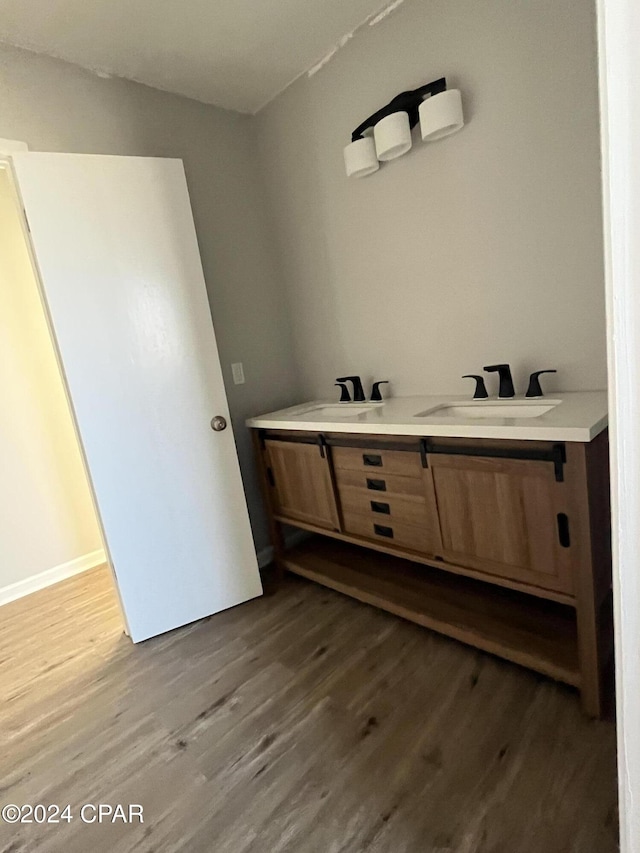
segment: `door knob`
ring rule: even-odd
[[[226,419],[222,416],[215,416],[211,422],[211,426],[214,431],[222,431],[226,429],[227,423]]]

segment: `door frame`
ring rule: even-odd
[[[603,213],[609,390],[609,415],[612,463],[613,574],[619,791],[620,847],[622,853],[637,853],[640,849],[640,723],[638,716],[640,701],[640,574],[638,567],[640,548],[640,243],[640,64],[637,49],[640,26],[640,6],[636,0],[597,0]]]
[[[74,407],[69,391],[66,377],[46,301],[39,268],[32,245],[29,227],[14,171],[11,155],[6,149],[0,148],[0,170],[7,174],[16,215],[19,222],[35,280],[42,310],[46,321],[52,348],[54,353],[71,417],[76,441],[78,445],[93,507],[101,538],[106,561],[112,581],[122,621],[124,633],[129,637],[130,633],[117,582],[101,517],[96,500],[92,478],[87,462],[84,447],[78,428]],[[24,147],[15,150],[28,150]]]

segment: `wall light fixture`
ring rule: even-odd
[[[441,78],[414,90],[406,91],[394,97],[387,105],[370,116],[353,131],[351,143],[344,148],[344,158],[347,177],[363,177],[377,171],[379,163],[397,158],[409,151],[412,145],[411,130],[420,122],[422,141],[435,141],[453,133],[462,128],[464,124],[460,91],[456,89],[446,90],[446,78]]]
[[[369,128],[364,132],[362,137],[354,141],[344,149],[344,157],[347,176],[354,177],[363,177],[372,173],[379,169],[379,162],[376,153],[376,148],[373,136],[373,128]]]
[[[379,120],[374,127],[374,136],[376,153],[378,160],[383,162],[397,158],[407,152],[412,147],[411,128],[408,112],[398,111],[390,114]]]

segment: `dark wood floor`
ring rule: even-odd
[[[143,826],[69,824],[15,827],[0,823],[0,850],[78,853],[176,851],[223,853],[604,853],[617,850],[614,724],[584,719],[574,691],[306,581],[290,578],[279,592],[135,647],[123,635],[107,570],[98,569],[1,608],[0,621],[2,803],[70,803],[75,815],[82,803],[141,803],[145,809]]]

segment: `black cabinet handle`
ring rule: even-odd
[[[382,456],[375,454],[363,454],[363,462],[365,466],[378,467],[382,467],[383,465]]]
[[[569,520],[567,514],[563,513],[557,513],[558,536],[560,545],[564,548],[570,547],[570,539]]]
[[[390,504],[383,502],[371,501],[370,503],[372,511],[377,513],[390,515]]]
[[[386,491],[386,481],[381,479],[376,479],[366,478],[367,488],[371,490],[380,491]]]
[[[377,524],[374,524],[374,531],[377,535],[382,536],[388,538],[393,538],[394,534],[393,533],[393,529],[390,527]]]

